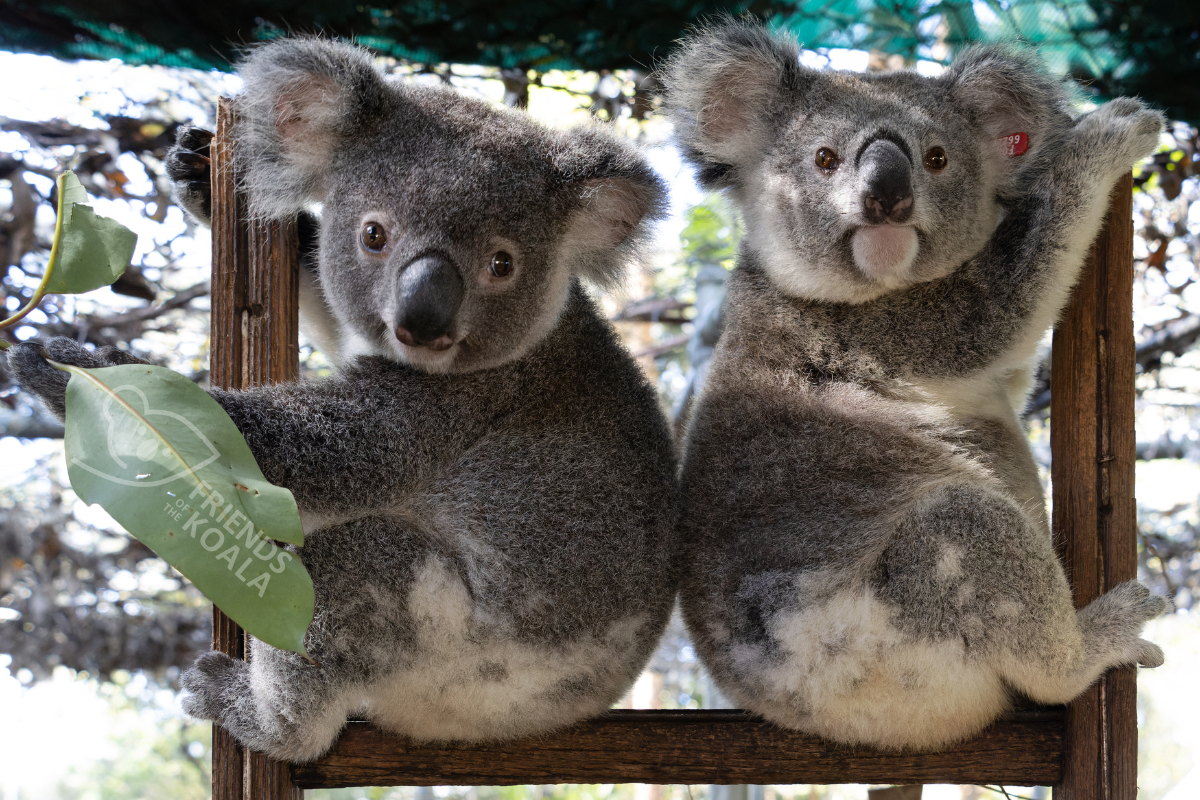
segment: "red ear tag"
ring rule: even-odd
[[[1028,134],[1023,132],[1019,132],[1000,137],[1004,154],[1009,157],[1019,156],[1024,154],[1028,150],[1029,140]]]

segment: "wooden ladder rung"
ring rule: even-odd
[[[935,783],[988,783],[1010,785],[1053,785],[1061,779],[1063,759],[1064,708],[1058,707],[1011,711],[976,738],[935,754],[895,753],[843,746],[784,729],[742,710],[616,710],[554,734],[498,744],[423,744],[386,734],[365,721],[350,722],[332,751],[318,761],[290,765],[292,783],[300,788],[412,785],[503,785],[575,783],[734,784]]]

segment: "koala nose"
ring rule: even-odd
[[[405,345],[430,348],[435,351],[447,350],[453,343],[453,328],[464,293],[463,281],[455,264],[445,255],[438,253],[427,253],[412,261],[400,271],[395,329],[396,338]]]
[[[889,221],[899,223],[907,221],[912,216],[913,200],[911,162],[903,150],[894,142],[888,139],[880,138],[871,143],[861,154],[859,161],[860,186],[862,186],[863,214],[870,224],[882,224]]]

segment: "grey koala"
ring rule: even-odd
[[[1052,545],[1042,488],[1019,418],[1035,348],[1066,302],[1118,178],[1156,147],[1163,118],[1134,99],[1119,99],[1072,120],[1066,90],[1023,53],[997,47],[970,50],[939,78],[904,72],[850,74],[803,69],[796,44],[745,22],[729,22],[694,34],[665,67],[666,103],[682,145],[708,187],[728,187],[747,227],[725,308],[726,328],[687,434],[681,484],[682,610],[704,663],[729,698],[779,724],[842,742],[889,748],[936,748],[972,736],[1008,707],[1013,692],[1043,703],[1068,702],[1111,666],[1162,664],[1163,653],[1139,633],[1167,604],[1136,581],[1121,584],[1077,613]]]
[[[343,364],[333,379],[236,392],[211,390],[245,436],[267,478],[295,493],[307,540],[298,553],[316,585],[316,615],[304,642],[316,664],[255,641],[249,663],[208,652],[183,676],[188,713],[219,722],[248,746],[291,761],[311,760],[329,749],[350,713],[358,712],[387,730],[421,740],[494,740],[542,732],[604,711],[634,682],[667,623],[675,592],[673,561],[677,498],[675,450],[655,393],[579,281],[613,281],[662,205],[664,187],[633,146],[595,126],[554,133],[519,112],[500,109],[446,89],[385,82],[363,50],[313,38],[264,44],[243,63],[238,152],[253,207],[262,216],[286,215],[320,202],[319,287],[336,328]],[[46,364],[36,344],[23,344],[10,357],[18,381],[62,415],[65,375]],[[57,338],[43,348],[55,360],[91,367],[132,360],[116,350],[93,352]]]

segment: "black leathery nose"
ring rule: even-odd
[[[448,257],[439,253],[428,253],[413,260],[400,271],[395,331],[397,339],[406,344],[414,346],[428,346],[435,350],[444,349],[452,344],[454,324],[464,295],[464,285],[458,269]]]
[[[903,222],[911,217],[913,203],[912,168],[908,158],[898,145],[887,139],[877,139],[866,148],[859,162],[864,214],[869,223],[880,224],[886,221]]]

